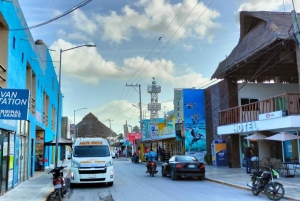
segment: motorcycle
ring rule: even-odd
[[[250,187],[251,187],[253,195],[257,196],[260,192],[264,191],[267,196],[270,200],[279,200],[284,197],[285,190],[282,184],[278,182],[273,181],[279,178],[279,174],[277,172],[272,166],[271,164],[269,165],[265,164],[268,170],[269,171],[265,171],[255,172],[251,175],[251,182],[246,185]]]
[[[155,175],[158,171],[156,169],[156,162],[157,161],[153,160],[149,162],[149,166],[148,171],[150,175],[150,176],[154,177],[154,173]]]
[[[68,191],[66,187],[65,177],[64,179],[63,174],[64,173],[60,171],[67,167],[68,166],[62,166],[62,163],[61,166],[59,166],[53,169],[49,172],[47,173],[49,174],[51,173],[53,177],[52,176],[52,181],[54,188],[53,196],[54,194],[58,200],[61,201],[61,200]]]
[[[133,155],[131,159],[132,159],[132,163],[139,163],[139,156],[137,155]]]

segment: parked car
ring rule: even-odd
[[[181,155],[175,155],[170,158],[167,162],[163,164],[161,169],[161,173],[163,177],[170,175],[171,179],[176,181],[179,177],[184,178],[199,178],[200,180],[204,180],[205,178],[205,164],[202,162],[198,161],[195,157],[191,156]]]

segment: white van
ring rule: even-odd
[[[103,138],[79,138],[74,141],[73,147],[73,151],[69,158],[71,159],[70,178],[70,188],[74,187],[74,184],[89,183],[107,183],[108,187],[113,185],[114,176],[113,161],[108,141]]]

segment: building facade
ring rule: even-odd
[[[294,136],[299,136],[300,125],[299,106],[300,95],[299,90],[299,78],[300,54],[298,48],[298,44],[292,33],[293,23],[291,13],[275,12],[248,12],[244,11],[240,13],[240,40],[229,56],[223,61],[219,65],[212,77],[224,80],[217,84],[206,89],[207,130],[208,134],[207,139],[209,143],[215,140],[221,139],[227,141],[228,160],[232,163],[233,167],[243,167],[242,159],[244,158],[245,148],[251,144],[255,144],[254,153],[260,160],[266,157],[281,162],[295,160],[299,160],[299,140],[288,140],[282,142],[278,140],[253,140],[245,139],[245,137],[258,133],[270,137],[282,132],[288,133]]]
[[[50,54],[47,47],[42,40],[38,40],[34,41],[29,29],[27,29],[27,24],[17,0],[10,1],[1,1],[0,4],[0,36],[1,40],[0,51],[0,88],[29,90],[28,107],[27,120],[14,120],[0,119],[0,188],[1,194],[33,176],[38,166],[37,157],[40,153],[45,159],[44,166],[48,166],[53,163],[53,147],[44,147],[44,142],[55,140],[57,122],[57,118],[61,119],[61,111],[57,111],[58,98],[62,98],[58,94],[58,82]]]

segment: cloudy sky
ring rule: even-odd
[[[76,120],[77,124],[85,115],[91,112],[103,123],[109,127],[109,119],[111,119],[111,129],[117,133],[123,133],[123,126],[126,121],[132,126],[139,125],[139,109],[131,105],[138,105],[139,101],[138,88],[126,86],[126,84],[141,84],[142,104],[143,116],[149,117],[150,113],[147,109],[147,105],[150,101],[150,95],[147,91],[147,86],[151,84],[153,76],[162,88],[162,92],[158,96],[158,100],[162,105],[162,109],[159,113],[161,117],[167,112],[173,109],[174,88],[202,88],[211,82],[210,78],[219,64],[231,51],[237,44],[239,37],[239,11],[270,11],[291,12],[293,5],[291,0],[206,0],[202,1],[192,0],[93,0],[84,6],[46,25],[31,30],[34,40],[42,39],[51,50],[53,61],[59,61],[59,51],[85,44],[96,44],[96,48],[83,47],[62,53],[62,77],[61,86],[64,97],[63,104],[63,116],[68,116],[73,124],[74,111],[83,108],[88,108],[76,112]],[[33,26],[50,20],[77,6],[86,0],[63,1],[59,0],[44,1],[38,0],[19,0],[20,5],[29,26]],[[300,0],[294,0],[295,10],[300,12]]]

